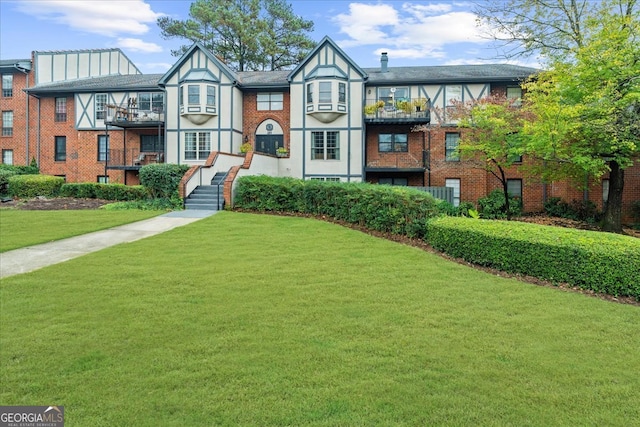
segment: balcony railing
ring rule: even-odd
[[[142,152],[137,148],[133,148],[125,150],[110,149],[107,165],[108,168],[128,168],[135,169],[151,163],[164,163],[164,151],[148,151]]]
[[[141,110],[136,106],[121,106],[109,104],[105,105],[106,113],[105,123],[108,124],[121,127],[151,127],[165,124],[164,123],[164,114],[160,111],[149,111]]]
[[[413,122],[426,123],[430,122],[430,101],[425,98],[411,98],[413,99],[380,100],[368,103],[364,108],[365,121],[378,121],[387,122],[391,121],[400,122]]]

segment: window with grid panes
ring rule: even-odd
[[[261,111],[270,110],[283,110],[283,93],[257,93],[257,110]]]
[[[54,161],[66,161],[66,136],[56,136],[54,139]]]
[[[460,134],[456,133],[445,133],[445,161],[459,161],[460,159],[459,152],[458,154],[457,150],[459,146]]]
[[[13,95],[13,75],[11,74],[3,74],[2,77],[2,97],[12,97]]]
[[[206,160],[210,153],[210,132],[185,132],[185,160]]]
[[[3,111],[2,114],[2,136],[12,136],[13,134],[13,111]]]
[[[321,131],[319,132],[312,132],[312,145],[311,149],[312,153],[312,160],[339,160],[339,133],[336,131]]]
[[[55,122],[67,122],[67,98],[63,97],[56,97],[55,100]]]
[[[95,99],[95,116],[96,120],[104,120],[105,118],[105,107],[107,103],[107,94],[96,94]]]

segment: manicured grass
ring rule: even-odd
[[[638,425],[640,418],[640,309],[493,276],[444,260],[430,253],[311,219],[265,216],[224,212],[210,218],[140,241],[114,247],[61,264],[1,280],[0,364],[2,368],[0,402],[5,405],[64,405],[68,426],[355,425],[515,425],[519,426]]]
[[[164,212],[156,211],[139,211],[135,210],[121,211],[86,210],[34,211],[0,209],[0,252],[61,239],[104,229],[156,216]]]

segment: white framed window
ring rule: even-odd
[[[200,104],[200,86],[198,85],[188,85],[188,103],[191,104]]]
[[[216,87],[212,85],[207,85],[206,90],[207,91],[206,102],[207,106],[215,106],[216,102]]]
[[[341,181],[339,177],[313,177],[309,179],[313,181],[334,182],[339,182]]]
[[[13,150],[9,149],[3,149],[2,152],[2,163],[8,165],[13,165]]]
[[[319,131],[317,132],[312,132],[312,145],[311,149],[312,155],[311,160],[339,160],[339,132],[335,131]]]
[[[95,97],[95,119],[98,120],[104,120],[105,118],[105,112],[107,101],[107,94],[96,94]]]
[[[184,155],[186,160],[206,160],[210,153],[211,147],[210,132],[185,132],[185,150]]]
[[[346,103],[346,83],[340,82],[338,84],[338,102],[341,103]]]
[[[457,151],[459,146],[460,137],[460,133],[445,133],[445,161],[460,161],[460,156]]]
[[[522,105],[522,88],[520,87],[507,87],[506,92],[506,96],[509,101],[512,101],[513,105],[518,106]]]
[[[322,103],[331,103],[332,101],[332,82],[319,82],[319,102]]]
[[[13,75],[11,74],[3,74],[2,77],[2,97],[12,97],[13,95]]]
[[[2,136],[13,136],[13,111],[3,111],[2,114]]]
[[[109,137],[106,135],[97,135],[97,161],[109,161]]]
[[[283,110],[283,93],[279,92],[272,93],[257,93],[257,110],[261,111],[270,110]]]
[[[109,183],[109,179],[108,175],[98,175],[97,178],[97,182],[100,183],[107,184]]]
[[[55,116],[54,118],[55,122],[67,122],[67,98],[63,97],[55,97]]]
[[[453,205],[457,208],[460,204],[460,192],[461,180],[458,178],[451,178],[449,179],[445,179],[445,187],[452,188],[453,190]]]
[[[307,101],[306,99],[307,104],[313,103],[313,97],[314,85],[313,83],[309,83],[306,85],[307,93]]]

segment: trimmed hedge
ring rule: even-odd
[[[8,191],[11,196],[23,198],[42,196],[47,197],[56,197],[59,193],[61,187],[64,183],[64,179],[65,178],[47,175],[15,175],[8,178]]]
[[[141,168],[139,172],[140,183],[149,190],[150,195],[154,198],[165,198],[170,199],[177,193],[179,184],[182,178],[189,168],[189,165],[182,165],[162,163],[145,165]]]
[[[144,200],[149,196],[147,190],[142,186],[129,186],[121,184],[87,183],[69,183],[62,186],[60,192],[60,196],[64,197],[85,198],[94,198],[106,200],[123,201]]]
[[[433,247],[450,255],[479,265],[488,266],[504,271],[528,275],[556,282],[565,282],[578,287],[616,296],[630,296],[640,300],[640,240],[631,237],[607,233],[544,226],[519,222],[493,221],[454,217],[443,217],[431,221],[428,225],[426,240]]]
[[[307,181],[291,178],[277,178],[265,176],[247,176],[239,179],[234,200],[235,207],[244,209],[260,211],[291,212],[328,216],[332,218],[363,226],[372,230],[408,236],[414,238],[423,238],[428,218],[439,215],[435,199],[428,193],[406,187],[398,187],[375,185],[360,183],[345,183],[314,181]]]
[[[36,165],[26,166],[8,165],[4,164],[0,164],[0,171],[9,171],[13,172],[18,175],[34,175],[39,174],[39,170]]]

